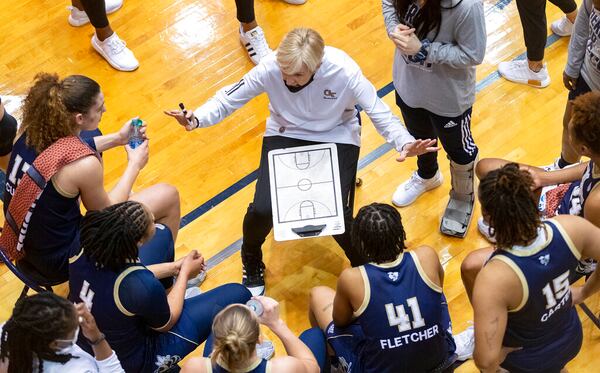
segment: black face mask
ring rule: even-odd
[[[307,86],[312,82],[314,78],[314,74],[313,74],[310,79],[307,83],[301,86],[288,86],[284,79],[284,84],[288,89],[290,92],[294,93],[298,92]]]

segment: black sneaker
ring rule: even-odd
[[[243,273],[242,284],[247,287],[252,294],[252,296],[257,296],[264,295],[265,291],[264,271],[265,267],[261,260],[257,266],[251,265],[243,265]]]

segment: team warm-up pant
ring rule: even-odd
[[[455,117],[446,117],[435,114],[427,110],[420,108],[413,108],[405,104],[396,91],[396,102],[400,109],[409,133],[417,139],[439,139],[443,147],[450,159],[458,164],[463,165],[469,164],[475,160],[478,153],[478,149],[473,140],[470,128],[472,107],[459,116]],[[437,152],[419,155],[417,160],[418,170],[418,175],[424,179],[430,179],[438,172]]]
[[[547,34],[547,22],[545,10],[546,6],[546,0],[516,0],[516,3],[523,29],[525,43],[527,51],[527,58],[532,61],[539,61],[543,60]],[[575,0],[550,0],[550,2],[560,8],[562,12],[566,14],[574,11],[578,8]]]
[[[261,247],[273,226],[268,161],[268,152],[272,150],[318,144],[317,142],[308,141],[279,136],[263,137],[260,165],[258,171],[258,177],[253,201],[249,206],[243,222],[243,241],[241,251],[243,264],[252,267],[263,261]],[[366,263],[352,246],[350,238],[350,233],[353,217],[353,206],[352,206],[359,155],[359,147],[348,144],[336,144],[338,154],[342,200],[344,204],[345,233],[333,236],[343,250],[353,266],[361,265]]]
[[[235,0],[236,4],[237,12],[237,18],[240,23],[250,23],[255,20],[254,5],[254,0]]]
[[[106,13],[105,4],[105,0],[80,0],[85,12],[90,20],[90,23],[96,28],[103,28],[108,26],[109,22]]]

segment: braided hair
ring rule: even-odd
[[[69,354],[58,354],[49,346],[54,340],[65,338],[77,327],[77,317],[75,308],[69,301],[50,292],[44,292],[19,299],[14,307],[12,315],[3,327],[0,342],[0,360],[9,359],[8,373],[32,373],[34,362],[38,362],[38,372],[43,372],[43,360],[65,363],[74,357]]]
[[[107,268],[117,273],[127,262],[135,262],[139,256],[138,243],[145,239],[153,222],[150,214],[142,204],[132,201],[125,201],[98,211],[88,211],[81,223],[81,244],[87,255],[94,260],[99,268]]]
[[[479,197],[483,213],[492,229],[494,230],[497,248],[509,248],[516,245],[524,246],[530,243],[537,235],[537,228],[542,225],[533,189],[532,191],[533,181],[529,173],[521,170],[517,163],[510,163],[487,174],[481,181],[479,187]]]
[[[393,261],[406,249],[405,243],[406,237],[399,212],[393,207],[387,204],[373,203],[360,209],[353,223],[351,233],[351,238],[352,244],[361,255],[370,262],[381,263]]]

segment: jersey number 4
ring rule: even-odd
[[[413,321],[411,326],[410,318],[406,312],[403,304],[394,306],[394,304],[390,303],[385,305],[387,315],[390,326],[397,326],[400,332],[404,332],[409,330],[412,328],[419,328],[425,326],[425,321],[422,316],[418,302],[416,297],[408,298],[406,302],[411,312]]]
[[[546,309],[553,308],[567,293],[570,289],[569,278],[569,271],[567,271],[562,274],[554,279],[551,283],[547,283],[542,290],[543,295],[546,297]]]

